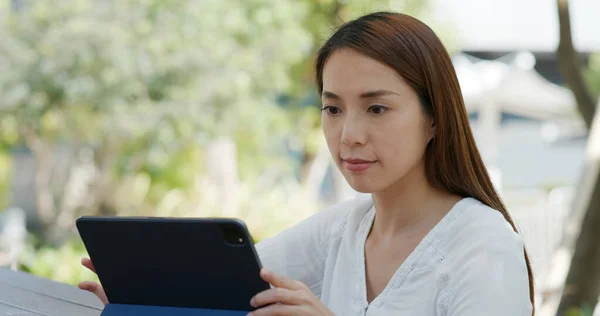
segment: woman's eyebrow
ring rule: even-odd
[[[376,91],[371,91],[362,93],[359,98],[372,98],[379,97],[387,95],[398,95],[400,94],[387,90],[374,90]],[[339,96],[331,92],[327,91],[323,91],[322,93],[322,97],[332,99],[341,99]]]
[[[363,93],[359,96],[362,98],[372,98],[384,96],[389,95],[398,95],[399,97],[399,94],[391,91],[385,90],[374,90],[376,91],[371,91]]]

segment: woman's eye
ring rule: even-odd
[[[372,113],[376,115],[379,115],[384,113],[387,109],[385,106],[379,105],[373,105],[369,107],[368,112]]]
[[[336,115],[341,113],[341,109],[337,108],[339,107],[331,106],[326,106],[322,108],[322,111],[326,112],[329,115]]]

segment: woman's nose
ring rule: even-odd
[[[347,117],[343,125],[343,129],[341,135],[341,143],[347,146],[364,145],[367,137],[365,132],[364,123],[358,119],[352,116],[347,116]]]

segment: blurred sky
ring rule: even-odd
[[[557,8],[557,0],[431,0],[435,18],[452,22],[456,26],[463,50],[516,50],[553,51],[557,48],[559,38]],[[600,51],[600,0],[570,0],[569,5],[574,45],[577,50],[586,52]]]

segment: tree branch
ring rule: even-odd
[[[567,84],[573,92],[577,103],[578,108],[585,122],[587,128],[590,129],[594,115],[595,109],[594,101],[582,75],[580,63],[573,45],[569,12],[569,5],[568,0],[557,0],[560,36],[560,40],[557,52],[560,70]]]
[[[50,223],[51,224],[55,215],[55,204],[54,197],[51,191],[50,185],[51,175],[51,158],[52,154],[51,150],[39,137],[31,126],[27,125],[22,128],[22,134],[28,147],[32,153],[36,161],[35,184],[35,195],[37,212],[44,231]]]
[[[571,308],[581,308],[585,304],[593,308],[597,303],[600,292],[600,246],[597,241],[600,236],[598,229],[600,222],[600,145],[600,112],[597,112],[590,133],[584,166],[584,171],[581,178],[573,204],[573,217],[578,218],[579,225],[568,227],[565,231],[565,236],[570,238],[571,249],[574,249],[565,284],[557,315],[566,315]]]
[[[566,220],[560,243],[553,253],[546,276],[542,307],[537,314],[541,316],[563,315],[573,308],[582,308],[583,302],[595,306],[600,290],[600,271],[597,267],[600,263],[600,249],[597,243],[597,228],[600,222],[600,156],[598,148],[594,145],[600,140],[600,112],[596,113],[595,108],[600,106],[600,102],[596,107],[582,76],[581,67],[572,40],[568,3],[568,0],[557,0],[558,13],[560,28],[560,41],[557,54],[561,72],[567,83],[575,96],[578,108],[590,132],[587,148],[586,160],[570,213]]]

